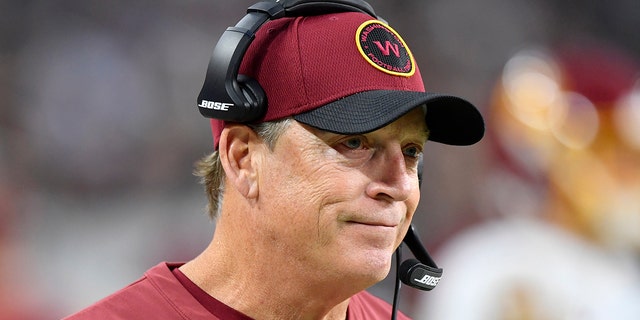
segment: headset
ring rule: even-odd
[[[256,80],[238,73],[243,58],[257,31],[265,22],[285,17],[309,16],[341,12],[362,12],[384,22],[364,0],[332,0],[328,1],[310,0],[277,0],[259,2],[249,7],[245,16],[233,27],[227,28],[216,44],[209,62],[204,83],[197,101],[199,111],[204,117],[243,123],[249,123],[260,118],[266,113],[267,99],[264,91]],[[418,237],[412,224],[403,240],[416,258],[401,262],[401,246],[396,251],[397,270],[392,315],[392,319],[396,318],[397,298],[401,280],[406,285],[422,290],[432,290],[438,283],[442,274],[442,269],[437,267]],[[422,156],[419,160],[418,174],[420,185],[422,180]]]
[[[410,225],[408,231],[403,240],[412,253],[418,259],[410,259],[403,262],[398,269],[402,282],[412,287],[422,290],[429,291],[435,288],[442,275],[443,270],[438,267],[425,248],[417,234],[413,225]],[[421,190],[423,171],[423,166],[424,158],[421,154],[418,163],[418,179]]]
[[[245,16],[233,27],[227,28],[218,41],[213,51],[207,70],[205,80],[197,101],[200,112],[203,116],[228,121],[246,123],[256,120],[263,116],[266,112],[267,100],[265,92],[256,80],[246,76],[238,74],[242,59],[252,41],[258,29],[267,21],[287,17],[308,16],[340,12],[362,12],[378,19],[373,9],[368,3],[362,0],[333,0],[329,1],[307,0],[277,0],[259,2],[249,7]]]
[[[427,251],[417,234],[413,225],[411,224],[404,238],[402,243],[406,245],[417,259],[408,259],[402,262],[402,244],[395,250],[396,262],[396,280],[392,306],[392,320],[396,319],[398,303],[398,296],[401,282],[414,288],[425,291],[429,291],[435,288],[439,282],[443,273],[443,269],[438,267]],[[417,172],[420,190],[422,185],[423,169],[424,156],[421,153],[418,163],[418,172]]]

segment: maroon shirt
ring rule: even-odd
[[[222,320],[253,320],[247,316],[215,299],[202,290],[177,269],[182,263],[160,263],[146,272],[142,278],[126,287],[79,312],[64,319],[72,320],[89,319],[93,320],[108,319],[199,319]],[[348,309],[348,320],[385,320],[391,317],[391,307],[387,302],[363,291],[351,297]],[[404,314],[398,312],[397,320],[409,320]]]

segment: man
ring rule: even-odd
[[[390,305],[363,290],[386,278],[390,268],[392,255],[403,239],[419,201],[418,164],[426,140],[466,146],[480,140],[484,131],[483,119],[473,105],[459,98],[425,93],[420,73],[406,44],[394,30],[371,15],[360,12],[338,12],[316,15],[274,19],[261,26],[243,58],[239,73],[256,80],[266,95],[268,106],[263,116],[249,123],[211,119],[215,151],[199,163],[197,171],[205,185],[210,202],[210,213],[217,221],[211,244],[197,257],[186,263],[162,263],[151,269],[137,282],[75,315],[70,319],[134,318],[233,319],[386,319],[391,317]],[[235,106],[219,100],[200,101],[199,109],[227,109]]]

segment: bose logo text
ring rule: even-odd
[[[203,100],[201,104],[198,105],[199,107],[209,109],[224,111],[228,111],[230,106],[231,107],[235,104],[231,103],[228,103],[218,102]]]
[[[425,276],[421,279],[414,279],[415,282],[421,283],[426,285],[435,286],[437,285],[440,279],[439,277],[435,277],[427,275],[423,275]]]

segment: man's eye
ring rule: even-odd
[[[352,149],[358,149],[363,147],[363,142],[361,138],[357,137],[353,137],[346,140],[343,143],[347,148]]]
[[[412,146],[413,147],[408,147],[404,149],[404,154],[407,156],[414,158],[416,158],[420,156],[421,151],[418,147]]]

